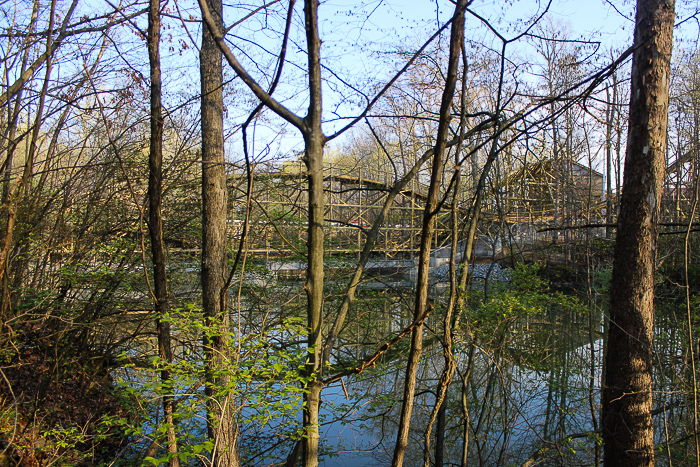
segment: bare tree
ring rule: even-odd
[[[170,456],[169,466],[179,467],[178,446],[173,414],[175,410],[175,397],[167,392],[172,392],[171,372],[170,368],[173,358],[171,343],[171,327],[166,315],[169,311],[169,299],[167,287],[166,260],[163,239],[162,199],[163,191],[163,121],[160,46],[160,0],[150,0],[149,5],[147,38],[150,68],[150,138],[149,161],[149,186],[148,190],[149,206],[149,231],[153,264],[153,299],[155,303],[158,351],[162,367],[160,374],[161,382],[166,394],[162,394],[162,400],[167,440],[167,450]]]
[[[464,27],[465,11],[470,2],[469,0],[459,0],[456,5],[452,21],[448,69],[440,109],[438,128],[432,160],[432,168],[427,201],[424,208],[418,264],[417,289],[414,306],[413,316],[414,322],[419,322],[429,310],[427,306],[428,292],[428,279],[431,245],[434,232],[434,217],[439,210],[438,204],[443,174],[451,108],[459,73],[459,64],[464,37]],[[403,465],[407,444],[416,385],[416,378],[423,345],[423,326],[419,325],[412,331],[411,344],[404,385],[401,413],[392,463],[394,467]]]

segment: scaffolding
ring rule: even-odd
[[[253,174],[254,178],[248,247],[250,253],[267,256],[305,254],[307,211],[306,179],[302,164],[287,164],[281,166],[267,165],[257,167]],[[325,248],[326,254],[339,255],[359,254],[364,245],[366,233],[376,221],[395,182],[394,174],[389,172],[370,172],[358,167],[352,170],[328,164],[324,169],[325,213],[324,220]],[[387,258],[412,258],[418,251],[423,212],[428,186],[414,179],[396,196],[387,213],[376,240],[373,252]],[[239,173],[230,177],[232,197],[232,210],[234,214],[232,234],[239,235],[245,214],[245,190],[247,174]],[[446,232],[444,223],[442,219],[435,221],[438,228],[435,238],[436,248]]]

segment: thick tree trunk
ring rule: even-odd
[[[228,309],[226,250],[226,204],[227,195],[223,132],[222,55],[209,30],[206,26],[203,30],[200,64],[202,95],[201,114],[202,136],[202,189],[203,209],[201,278],[203,299],[203,312],[207,326],[214,327],[214,332],[202,338],[206,362],[206,387],[208,432],[215,445],[212,455],[212,465],[216,467],[238,466],[238,431],[229,391],[225,390],[231,379],[226,369],[230,361],[228,336],[230,321]],[[209,6],[219,30],[223,30],[221,0],[208,0]]]
[[[163,141],[162,89],[159,47],[160,35],[160,0],[150,0],[148,19],[148,47],[150,67],[150,131],[149,170],[149,228],[153,265],[153,288],[156,316],[156,321],[159,356],[163,366],[160,376],[163,389],[162,401],[166,426],[167,450],[172,457],[169,463],[170,467],[179,467],[178,448],[173,415],[175,402],[172,392],[170,365],[172,361],[171,334],[170,323],[163,318],[169,309],[162,221],[162,163]]]
[[[628,141],[620,214],[618,224],[611,287],[610,324],[603,395],[603,416],[604,462],[606,466],[654,466],[654,441],[652,419],[652,362],[654,278],[658,210],[664,173],[672,33],[674,18],[674,0],[638,0],[635,35],[635,50],[633,60]]]

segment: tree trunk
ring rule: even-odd
[[[623,128],[622,116],[622,112],[619,106],[621,99],[618,92],[619,91],[618,87],[621,84],[617,75],[617,71],[613,71],[614,98],[615,104],[615,130],[616,134],[615,157],[615,162],[614,162],[616,169],[615,174],[616,190],[615,215],[619,216],[621,190],[622,173],[621,156],[621,148]]]
[[[320,377],[323,364],[321,326],[323,321],[324,251],[324,220],[325,200],[323,190],[323,148],[326,140],[321,128],[322,102],[320,51],[321,42],[318,29],[318,0],[306,0],[304,7],[307,41],[309,82],[309,107],[305,122],[304,140],[306,150],[304,160],[307,170],[309,212],[308,227],[308,259],[305,289],[307,297],[308,352],[306,367],[307,376],[311,378],[305,396],[303,427],[305,435],[302,453],[304,467],[314,467],[318,465],[319,425],[319,413],[322,384]]]
[[[153,265],[153,283],[159,357],[162,365],[160,376],[163,389],[162,402],[166,427],[167,449],[171,456],[170,467],[179,467],[178,448],[173,416],[175,403],[172,391],[170,368],[172,361],[171,334],[170,323],[163,319],[169,309],[165,260],[162,230],[162,162],[163,142],[162,89],[159,47],[160,35],[160,0],[150,0],[148,19],[148,47],[150,67],[150,131],[149,170],[149,228]]]
[[[628,141],[611,285],[610,324],[603,395],[603,416],[604,462],[606,466],[654,466],[654,441],[652,419],[652,362],[654,278],[658,214],[664,170],[673,25],[674,21],[674,0],[638,0],[635,35],[635,50],[633,60]]]
[[[222,55],[209,30],[204,27],[200,57],[201,89],[202,167],[202,260],[201,271],[203,310],[206,325],[212,327],[212,333],[203,337],[206,373],[205,392],[207,399],[207,415],[208,433],[214,444],[212,455],[212,465],[216,467],[238,466],[238,430],[233,410],[230,392],[226,388],[231,379],[227,367],[230,361],[228,335],[230,320],[228,312],[228,294],[226,288],[227,271],[226,260],[226,204],[227,195],[223,130]],[[208,0],[210,9],[219,30],[223,30],[221,0]]]
[[[444,165],[444,157],[449,127],[450,108],[454,95],[458,74],[459,59],[464,33],[464,12],[469,2],[468,0],[458,0],[451,29],[450,52],[446,82],[442,98],[428,197],[424,210],[418,266],[417,289],[414,308],[414,321],[420,321],[427,310],[429,264],[430,258],[430,247],[434,231],[433,219],[437,210],[438,200]],[[423,324],[413,330],[406,372],[401,413],[395,448],[393,456],[392,466],[397,467],[402,465],[408,443],[408,437],[416,384],[416,377],[423,346]]]
[[[612,237],[613,230],[610,225],[612,222],[613,217],[612,190],[612,131],[615,101],[611,99],[609,87],[606,91],[606,147],[606,192],[605,196],[606,202],[606,230],[606,238]]]

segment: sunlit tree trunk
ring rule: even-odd
[[[613,218],[612,187],[612,136],[613,118],[615,110],[615,90],[613,87],[613,95],[611,100],[610,91],[609,87],[606,91],[606,164],[606,225],[606,237],[611,238],[613,230],[610,225]]]
[[[656,256],[657,222],[664,172],[671,58],[674,17],[674,0],[638,0],[637,5],[634,54],[633,59],[628,137],[621,205],[617,231],[611,287],[610,324],[603,395],[603,413],[604,465],[609,466],[654,466],[654,442],[652,418],[652,353],[654,309],[654,273]]]
[[[440,110],[440,114],[427,201],[424,210],[421,234],[421,241],[418,264],[417,288],[414,309],[414,321],[420,321],[427,311],[428,279],[430,252],[430,247],[434,232],[434,223],[444,166],[446,145],[449,127],[450,107],[453,99],[458,75],[458,67],[464,32],[464,11],[469,3],[469,0],[458,0],[456,7],[451,30],[450,50],[448,70]],[[404,385],[402,407],[392,465],[395,467],[402,466],[408,442],[408,437],[416,385],[416,377],[423,346],[423,324],[413,329]]]
[[[149,229],[153,266],[153,298],[155,303],[158,350],[163,367],[160,372],[161,384],[165,393],[162,397],[168,452],[171,456],[170,467],[179,467],[178,448],[173,416],[175,401],[172,392],[171,375],[169,366],[172,362],[171,335],[170,323],[164,318],[169,309],[162,218],[162,187],[163,129],[161,69],[159,48],[160,38],[160,0],[150,0],[149,6],[147,39],[150,67],[150,139],[149,162]]]
[[[228,335],[230,320],[228,309],[226,246],[226,203],[227,195],[223,130],[222,55],[208,28],[204,27],[200,57],[201,89],[202,165],[202,262],[201,271],[203,311],[206,325],[214,328],[203,337],[206,373],[205,390],[207,401],[207,415],[208,433],[214,444],[211,463],[216,467],[240,466],[238,458],[238,431],[231,400],[227,387],[230,381],[230,375],[226,370],[230,362]],[[219,30],[223,30],[221,0],[207,0]]]
[[[308,259],[305,289],[307,297],[308,350],[306,368],[307,376],[311,378],[305,394],[305,402],[303,420],[305,437],[302,451],[304,467],[314,467],[318,465],[318,448],[320,436],[319,415],[321,392],[323,385],[320,379],[323,362],[322,355],[322,338],[324,267],[323,261],[324,253],[324,220],[325,202],[323,190],[323,151],[325,139],[321,126],[322,118],[322,100],[320,50],[321,42],[318,29],[318,0],[306,0],[304,6],[308,54],[308,69],[310,100],[308,112],[305,121],[304,137],[306,150],[304,160],[308,173],[307,177],[309,198],[308,241]]]

